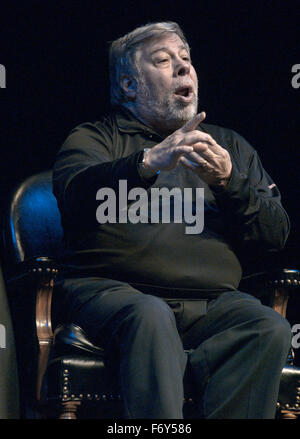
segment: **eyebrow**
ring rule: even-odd
[[[164,46],[153,50],[150,54],[151,56],[157,52],[161,51],[165,51],[168,52],[169,50],[169,48],[165,46]],[[186,46],[184,45],[183,45],[179,47],[179,50],[186,50],[188,54],[189,52]]]

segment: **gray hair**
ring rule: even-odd
[[[112,42],[110,46],[109,55],[110,92],[111,105],[114,106],[126,102],[127,100],[120,85],[121,75],[130,75],[136,78],[139,74],[139,69],[136,60],[136,53],[145,41],[153,38],[162,36],[168,33],[174,33],[178,35],[183,42],[189,52],[191,51],[183,32],[177,23],[173,22],[160,22],[158,23],[151,23],[137,28],[120,38]]]

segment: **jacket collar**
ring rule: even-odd
[[[122,106],[115,107],[115,115],[118,127],[119,130],[124,133],[136,133],[141,132],[149,136],[154,136],[163,139],[163,136],[159,134],[138,119],[126,108]],[[205,124],[199,123],[198,129],[202,131],[207,132],[205,128]]]
[[[159,134],[136,118],[128,109],[121,106],[118,106],[115,111],[116,120],[119,130],[124,133],[133,133],[142,132],[148,134],[154,134],[157,136],[161,137]]]

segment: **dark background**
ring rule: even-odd
[[[2,213],[6,207],[10,193],[24,178],[52,167],[58,150],[71,129],[81,122],[97,120],[109,110],[108,43],[139,25],[154,21],[170,20],[179,22],[191,46],[193,62],[198,73],[200,90],[200,110],[206,110],[207,121],[234,129],[245,137],[257,150],[266,169],[280,188],[283,204],[291,219],[291,234],[279,262],[285,268],[300,268],[298,253],[300,241],[299,176],[300,90],[292,87],[292,66],[300,63],[300,2],[276,0],[204,1],[172,0],[157,2],[153,0],[143,1],[115,0],[81,1],[12,1],[7,0],[0,5],[0,63],[6,67],[7,89],[0,89],[0,197]],[[26,386],[22,385],[22,391],[25,395],[33,390],[31,362],[20,361],[20,370]],[[291,323],[299,323],[299,300],[289,308]],[[21,329],[25,347],[18,345],[18,352],[28,349],[29,338],[22,322]],[[25,306],[17,304],[23,316],[29,314],[33,304],[26,297]],[[296,353],[297,364],[300,365],[299,348]]]
[[[299,188],[299,142],[300,90],[292,87],[292,66],[300,62],[300,2],[282,1],[187,1],[99,1],[95,2],[83,1],[63,1],[9,2],[6,8],[1,4],[0,33],[0,64],[6,65],[7,89],[0,89],[0,114],[1,182],[0,186],[1,206],[5,207],[9,193],[15,185],[31,174],[51,168],[58,150],[72,127],[85,121],[98,119],[109,110],[108,71],[108,42],[139,25],[152,21],[169,20],[177,21],[182,27],[191,45],[193,61],[199,76],[200,94],[200,110],[207,111],[207,122],[232,128],[244,136],[258,151],[264,165],[280,188],[284,206],[289,214],[291,222],[291,234],[282,256],[282,265],[292,268],[299,268],[298,250],[300,241]]]

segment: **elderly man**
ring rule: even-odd
[[[64,318],[79,324],[86,332],[93,342],[105,348],[108,365],[118,364],[116,376],[120,384],[126,418],[183,418],[184,374],[192,381],[200,418],[274,418],[281,372],[290,346],[290,327],[285,319],[251,295],[238,290],[242,272],[239,254],[251,247],[277,249],[284,245],[289,229],[288,218],[281,205],[278,189],[263,168],[256,152],[241,136],[231,130],[204,123],[205,112],[198,113],[197,75],[191,62],[189,46],[179,26],[174,22],[148,24],[138,28],[112,43],[110,53],[112,113],[100,122],[81,124],[72,131],[59,152],[54,169],[54,192],[58,201],[66,240],[70,248],[70,264],[63,277],[57,282],[56,291],[63,291]],[[158,218],[166,206],[164,195],[155,200],[156,210],[150,212],[152,200],[132,196],[163,188],[170,190],[200,189],[204,191],[180,199],[184,213],[188,208],[195,221],[204,215],[203,228],[187,233],[185,217],[178,215],[178,198],[166,195],[169,209],[168,222]],[[119,200],[125,197],[129,203],[124,205]],[[144,210],[148,202],[150,210]]]

